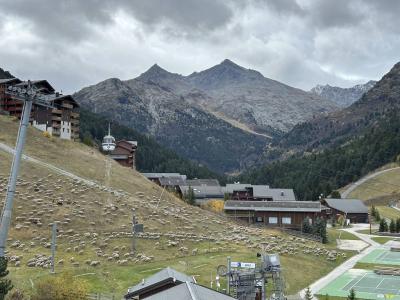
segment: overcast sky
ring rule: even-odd
[[[292,86],[309,89],[318,83],[345,86],[380,78],[400,59],[400,0],[183,0],[11,0],[0,0],[0,67],[23,79],[48,79],[58,89],[72,93],[83,87],[111,77],[126,79],[135,78],[155,63],[168,70],[185,75],[208,68],[228,58],[245,67],[260,71],[264,76],[281,81]]]

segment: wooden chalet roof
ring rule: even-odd
[[[161,286],[163,286],[173,282],[173,283],[194,282],[193,278],[183,273],[181,273],[169,267],[164,269],[145,279],[140,283],[128,289],[128,293],[124,297],[128,299],[134,296]]]
[[[150,296],[145,299],[152,300],[212,300],[230,300],[237,299],[230,296],[197,284],[192,282],[185,282]]]
[[[241,201],[229,200],[225,202],[224,209],[228,211],[231,210],[240,210],[263,211],[271,211],[294,212],[321,212],[321,203],[317,201]]]
[[[362,213],[366,214],[369,212],[368,208],[364,203],[364,202],[358,199],[341,199],[328,198],[324,199],[325,203],[331,208],[335,209],[344,213]]]

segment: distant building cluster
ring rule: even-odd
[[[298,229],[302,226],[304,219],[308,218],[312,224],[319,217],[326,219],[338,218],[342,216],[354,223],[368,223],[368,209],[362,201],[357,199],[325,199],[321,201],[297,201],[293,189],[288,189],[272,188],[267,185],[257,185],[238,183],[228,184],[222,187],[216,179],[198,179],[188,180],[185,175],[177,173],[142,173],[145,177],[159,185],[177,194],[182,197],[192,188],[196,199],[196,204],[201,204],[211,199],[225,199],[224,208],[226,215],[237,220],[245,221],[249,223],[263,225],[273,227],[280,227]]]
[[[36,128],[42,131],[46,131],[53,136],[69,140],[79,140],[79,118],[80,116],[78,103],[74,100],[72,96],[59,93],[45,80],[30,81],[34,88],[45,97],[49,104],[49,107],[40,106],[34,104],[32,108],[30,123]],[[0,112],[6,114],[20,118],[23,110],[23,102],[5,93],[10,86],[23,89],[27,87],[28,83],[17,78],[10,78],[8,79],[0,79]]]

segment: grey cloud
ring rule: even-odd
[[[78,41],[90,35],[94,26],[107,26],[113,22],[113,16],[119,11],[123,11],[142,23],[145,28],[152,29],[158,25],[163,24],[170,27],[177,26],[178,31],[187,32],[212,30],[226,24],[232,16],[232,11],[225,0],[204,0],[200,1],[194,0],[156,0],[152,1],[144,0],[125,0],[119,1],[97,0],[42,0],[30,1],[20,0],[6,1],[0,0],[4,15],[15,16],[30,21],[37,33],[46,38],[67,39]]]
[[[255,3],[259,4],[263,4],[270,8],[271,9],[281,14],[289,14],[302,15],[304,12],[303,8],[294,0],[254,0]]]
[[[399,33],[400,23],[397,13],[400,9],[400,1],[394,0],[377,1],[373,0],[161,0],[122,0],[118,1],[102,0],[0,0],[0,62],[0,66],[23,78],[46,78],[55,83],[57,87],[72,92],[85,85],[92,84],[109,77],[132,78],[139,74],[156,62],[173,72],[188,73],[208,67],[228,58],[243,65],[260,71],[266,76],[300,88],[308,89],[320,82],[347,86],[357,83],[357,78],[378,79],[399,59],[400,37]],[[16,33],[11,46],[5,43],[4,33],[10,34],[9,29],[21,31]]]
[[[353,26],[359,24],[363,20],[365,16],[356,4],[360,4],[356,1],[342,0],[335,0],[333,1],[330,0],[326,1],[313,1],[311,5],[307,8],[310,19],[314,22],[316,26],[324,28],[325,27],[346,27]]]

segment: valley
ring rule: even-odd
[[[292,274],[295,268],[309,269],[307,277],[302,274],[288,276],[287,283],[288,293],[295,293],[337,265],[351,253],[339,252],[340,256],[333,262],[325,257],[334,249],[334,245],[322,246],[269,229],[247,227],[229,220],[225,217],[190,206],[168,193],[164,193],[161,199],[162,190],[136,172],[113,163],[109,189],[105,185],[105,157],[96,150],[82,144],[45,137],[37,130],[30,127],[26,155],[66,171],[96,184],[90,185],[79,179],[66,176],[40,163],[23,160],[9,242],[9,255],[15,259],[10,265],[11,277],[18,287],[29,293],[41,279],[49,273],[48,262],[51,223],[58,222],[57,249],[56,255],[58,272],[69,271],[89,284],[91,292],[99,292],[120,296],[128,287],[144,277],[168,265],[197,276],[199,282],[208,285],[209,274],[215,271],[216,266],[224,263],[227,255],[252,261],[256,260],[255,253],[263,247],[268,251],[279,252],[287,274]],[[0,143],[11,146],[14,142],[18,122],[9,117],[0,116],[1,128]],[[129,253],[132,240],[129,236],[132,208],[135,208],[139,221],[144,223],[144,233],[138,237],[138,251],[133,254]],[[11,154],[0,150],[1,187],[4,193],[7,176],[6,171],[10,168]],[[230,233],[226,234],[226,228],[230,228]],[[33,263],[36,267],[27,267]]]

